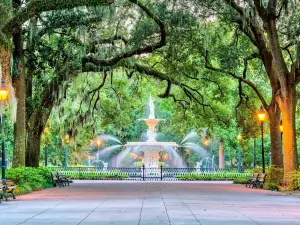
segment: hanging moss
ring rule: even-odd
[[[261,0],[261,6],[263,6],[265,8],[269,7],[268,6],[269,0]]]

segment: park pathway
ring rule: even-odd
[[[294,196],[287,196],[274,192],[248,189],[241,185],[235,185],[223,182],[171,182],[93,181],[76,181],[70,187],[58,188],[53,188],[18,197],[16,201],[11,200],[0,204],[0,225],[15,225],[19,224],[34,225],[54,224],[69,225],[81,224],[86,225],[191,225],[212,225],[216,224],[223,225],[252,225],[256,224],[289,225],[300,224],[300,197]]]

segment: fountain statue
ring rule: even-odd
[[[201,170],[202,162],[197,162],[195,168],[197,173],[201,173]]]
[[[150,95],[149,104],[149,108],[150,112],[149,115],[149,119],[155,119],[155,114],[154,101]]]
[[[102,160],[103,166],[103,170],[102,168],[103,172],[106,172],[108,167],[108,162],[103,162]]]
[[[108,166],[108,162],[105,162],[101,160],[95,160],[92,164],[99,166],[99,163],[102,163],[103,166],[102,171],[105,172],[107,171]]]

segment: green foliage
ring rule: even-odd
[[[17,168],[11,168],[7,170],[7,175],[6,175],[8,180],[12,180],[17,186],[15,190],[15,194],[20,195],[30,193],[30,192],[40,190],[45,188],[52,187],[52,182],[49,169],[42,167],[37,168],[25,167],[19,167]]]
[[[234,179],[233,182],[235,184],[246,184],[250,178],[236,178],[238,179]]]
[[[7,170],[7,179],[12,180],[18,185],[21,185],[25,183],[51,183],[50,170],[44,167],[33,168],[31,167],[19,167],[17,168],[11,168]]]
[[[77,170],[79,171],[62,171],[63,174],[70,177],[72,179],[92,180],[104,180],[109,179],[118,180],[122,180],[128,178],[128,177],[126,174],[119,170],[115,170],[107,172],[103,172],[85,171],[81,171]]]
[[[290,190],[299,190],[300,188],[300,171],[293,171],[288,173],[286,178],[288,185],[287,189],[288,188]]]
[[[136,163],[135,161],[133,165],[136,167],[141,167],[145,164],[144,163],[143,161],[137,161]]]
[[[41,157],[43,162],[46,147],[49,154],[49,164],[62,165],[64,161],[64,151],[65,145],[62,140],[66,133],[71,133],[72,138],[69,147],[70,155],[69,164],[84,164],[88,156],[87,152],[95,153],[96,149],[90,146],[90,140],[103,133],[115,135],[123,142],[140,140],[141,135],[147,127],[138,120],[146,115],[145,105],[150,94],[156,97],[157,117],[168,119],[157,127],[164,135],[159,136],[159,141],[175,141],[179,143],[183,136],[193,129],[203,138],[209,138],[214,143],[222,142],[225,150],[226,167],[236,167],[237,149],[240,144],[242,151],[243,166],[252,166],[253,138],[259,137],[259,128],[253,112],[261,105],[255,94],[247,85],[241,85],[242,93],[238,89],[238,82],[227,75],[205,69],[205,52],[209,52],[212,64],[238,74],[243,74],[245,63],[244,58],[252,54],[255,49],[248,39],[232,24],[233,12],[229,5],[215,1],[183,1],[140,1],[164,22],[167,32],[167,45],[150,55],[135,56],[128,59],[130,66],[139,63],[155,69],[167,77],[163,80],[148,73],[122,67],[124,60],[119,64],[94,68],[96,72],[82,73],[82,59],[88,55],[94,55],[104,61],[128,50],[147,45],[158,39],[158,26],[141,10],[126,1],[118,1],[111,8],[99,7],[77,8],[73,10],[55,10],[41,14],[38,19],[38,33],[30,21],[23,25],[26,39],[26,67],[28,84],[32,83],[32,90],[26,90],[33,95],[27,97],[27,113],[29,117],[33,109],[42,108],[44,112],[51,112],[47,125],[51,132],[43,134]],[[256,84],[266,99],[270,99],[271,94],[261,61],[253,58],[249,63],[245,77]],[[293,11],[293,16],[289,16],[282,24],[289,24],[289,29],[281,33],[289,33],[288,37],[293,38],[299,34],[297,19],[300,14]],[[184,155],[191,167],[203,157],[195,151]],[[11,6],[11,1],[5,0],[5,7],[0,6],[0,29],[8,16],[6,8]],[[165,92],[166,80],[175,81],[167,98],[161,100],[157,96]],[[129,41],[125,44],[121,40],[101,43],[102,38],[111,39],[115,34],[122,35]],[[48,102],[45,107],[44,95],[55,100],[54,110]],[[11,157],[12,148],[11,141],[13,136],[11,131],[7,136],[9,143],[8,151]],[[212,145],[205,149],[212,155],[217,155],[217,148]],[[109,75],[102,89],[97,90],[104,77],[104,69]],[[236,138],[241,131],[244,140],[238,144]],[[265,146],[266,152],[270,150],[270,141],[266,139]],[[103,156],[105,160],[118,152],[116,151]],[[201,132],[203,127],[208,128],[206,133]],[[292,55],[295,55],[294,49],[290,49]],[[199,14],[204,18],[199,20]],[[258,156],[257,163],[261,162]],[[66,7],[63,3],[60,7]]]
[[[246,179],[250,179],[251,177],[251,171],[246,171],[242,173],[238,173],[237,171],[218,171],[214,173],[198,173],[195,171],[187,174],[175,176],[180,180],[233,180],[241,178]]]
[[[168,165],[164,162],[158,162],[158,166],[161,167],[162,166],[163,167],[167,167]]]

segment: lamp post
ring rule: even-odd
[[[48,159],[48,146],[46,143],[45,148],[45,167],[47,167]]]
[[[47,167],[48,163],[48,147],[47,138],[46,140],[45,143],[46,141],[45,146],[45,160],[44,158],[45,162],[45,167]],[[47,126],[44,130],[44,133],[48,133],[49,132],[49,128]]]
[[[265,166],[264,149],[264,122],[266,118],[266,114],[264,109],[261,105],[260,111],[258,113],[258,118],[261,123],[261,138],[262,144],[261,143],[262,150],[261,148],[262,153],[261,151],[262,157],[262,172],[265,173]]]
[[[70,141],[70,137],[67,133],[67,135],[65,135],[65,144],[66,142],[65,151],[65,158],[64,165],[64,169],[67,170],[68,166],[68,145]]]
[[[256,139],[254,139],[253,153],[253,168],[257,167],[256,166]]]
[[[2,125],[1,127],[2,145],[2,183],[5,184],[6,184],[6,156],[4,140],[4,118],[5,104],[8,100],[9,91],[7,85],[6,87],[5,83],[3,79],[1,80],[0,91],[0,92],[1,112],[1,121]]]
[[[102,139],[98,139],[96,140],[97,154],[97,160],[100,160],[100,147],[103,143]]]
[[[279,126],[281,133],[281,140],[282,154],[284,156],[283,142],[283,128],[284,130],[283,126],[282,121],[281,119],[280,128]]]
[[[238,146],[238,172],[241,172],[241,150],[240,141],[242,140],[242,136],[240,133],[237,137],[239,143]]]

